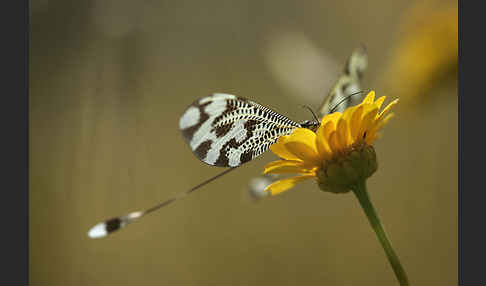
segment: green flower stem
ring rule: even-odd
[[[364,211],[371,225],[377,236],[379,241],[384,249],[390,263],[401,286],[402,285],[409,285],[408,279],[406,274],[389,240],[374,208],[367,193],[366,184],[365,180],[361,180],[357,184],[352,187],[353,192],[359,200],[360,204]]]

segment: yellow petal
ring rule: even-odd
[[[331,133],[336,130],[336,127],[337,123],[330,121],[331,122],[327,122],[324,126],[323,133],[324,138],[328,141]]]
[[[388,120],[394,116],[394,113],[390,113],[383,119],[379,121],[376,121],[375,125],[372,129],[372,131],[379,131],[388,121]]]
[[[367,144],[371,145],[379,136],[377,135],[379,130],[388,122],[388,120],[394,116],[394,113],[390,113],[382,120],[377,122],[373,128],[367,133],[366,140]]]
[[[317,135],[319,143],[317,143],[319,153],[321,154],[322,160],[328,158],[332,152],[329,146],[329,137],[332,132],[336,130],[337,124],[342,115],[340,112],[335,112],[325,116],[322,121],[319,129],[318,130]]]
[[[362,105],[363,109],[362,118],[372,110],[377,108],[375,104],[369,104],[367,103]]]
[[[378,117],[377,120],[381,120],[390,110],[392,107],[398,103],[399,99],[396,99],[394,100],[386,106],[382,112],[381,111]]]
[[[316,133],[317,133],[316,142],[316,146],[319,154],[321,158],[321,160],[325,160],[329,158],[332,152],[329,146],[328,141],[328,137],[331,132],[335,130],[333,121],[329,121],[325,124],[320,126]]]
[[[363,136],[365,132],[372,129],[374,121],[378,112],[378,108],[375,107],[369,111],[364,116],[361,123],[360,130],[358,136]]]
[[[374,91],[370,91],[363,101],[362,104],[364,103],[368,104],[372,104],[374,101],[375,96],[375,92]]]
[[[287,150],[285,146],[285,142],[287,141],[290,136],[283,135],[285,136],[279,136],[277,143],[275,143],[270,146],[270,150],[275,154],[281,158],[287,160],[300,160],[299,158]]]
[[[280,161],[275,161],[270,163],[266,165],[264,170],[264,174],[272,173],[273,174],[278,174],[299,173],[311,173],[313,168],[314,170],[314,166],[310,166],[303,163],[305,162],[300,161],[278,160]]]
[[[309,129],[301,128],[297,128],[287,140],[284,145],[287,150],[293,154],[298,158],[306,162],[317,165],[319,161],[318,151],[316,145],[316,134]]]
[[[363,110],[364,107],[361,104],[352,115],[351,118],[350,125],[349,123],[350,132],[352,139],[353,142],[359,138],[357,138],[359,131],[361,118]]]
[[[346,121],[342,118],[338,121],[338,122],[336,130],[337,134],[337,141],[339,142],[340,146],[344,147],[350,145],[351,138],[350,138],[348,126]]]
[[[347,122],[351,122],[351,118],[354,113],[355,112],[358,107],[359,109],[359,105],[355,106],[347,108],[343,114],[342,118],[346,120]]]
[[[378,107],[378,109],[381,107],[383,103],[386,98],[386,96],[382,96],[376,100],[374,104]]]
[[[341,145],[340,147],[339,143],[337,139],[337,136],[336,131],[333,131],[330,135],[328,142],[329,142],[329,145],[333,153],[337,152],[341,150]]]
[[[266,187],[266,191],[270,192],[271,195],[276,195],[289,189],[296,185],[298,183],[305,180],[316,177],[313,175],[302,175],[304,176],[299,176],[285,179],[279,180],[273,183]]]
[[[335,112],[331,114],[329,114],[327,115],[322,118],[321,122],[321,126],[325,125],[328,122],[332,122],[336,125],[340,117],[341,119],[342,114],[339,112]]]

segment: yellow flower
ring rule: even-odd
[[[358,180],[367,178],[373,174],[377,167],[375,155],[372,144],[379,136],[378,132],[394,114],[389,112],[392,106],[396,104],[398,100],[392,102],[380,112],[378,112],[386,97],[382,96],[375,101],[375,94],[372,90],[366,97],[361,104],[349,108],[342,113],[336,112],[325,116],[316,132],[303,128],[298,128],[290,135],[280,137],[276,143],[270,146],[271,151],[284,160],[273,161],[265,166],[264,174],[299,174],[299,176],[279,180],[269,185],[265,190],[275,195],[289,189],[302,181],[315,178],[321,190],[338,193],[347,192],[354,183]]]
[[[442,87],[447,84],[457,84],[458,48],[458,13],[457,2],[427,1],[419,2],[404,16],[401,29],[397,31],[399,38],[391,54],[388,66],[385,70],[383,77],[386,89],[402,98],[407,99],[422,98],[419,96],[434,94],[433,90],[439,86]]]
[[[379,111],[385,99],[384,95],[375,101],[375,94],[372,90],[366,97],[361,104],[347,109],[342,113],[337,112],[324,116],[316,132],[303,128],[298,128],[290,135],[280,137],[276,143],[270,146],[271,150],[283,159],[269,163],[265,167],[265,174],[287,174],[298,173],[298,176],[272,182],[265,190],[272,195],[278,194],[294,186],[299,182],[310,179],[316,179],[320,190],[336,193],[343,193],[351,191],[355,194],[385,252],[400,285],[409,286],[408,278],[397,255],[392,247],[370,199],[366,187],[366,179],[372,175],[377,169],[376,156],[372,144],[379,136],[379,131],[394,114],[389,111],[399,100],[394,100],[380,112]]]

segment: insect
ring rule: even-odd
[[[325,99],[318,110],[318,116],[322,117],[335,111],[342,112],[348,107],[356,104],[359,100],[359,92],[361,89],[361,80],[364,72],[367,67],[367,53],[365,47],[361,46],[353,51],[351,55],[347,60],[341,74],[333,85]],[[256,199],[264,198],[268,194],[263,190],[273,182],[279,179],[278,175],[269,176],[267,175],[261,175],[250,180],[249,186],[249,192],[252,197]]]
[[[103,237],[139,219],[145,215],[151,213],[184,197],[212,181],[230,172],[245,163],[264,153],[281,136],[290,134],[297,128],[307,128],[315,132],[320,123],[314,114],[315,119],[297,122],[252,100],[225,93],[217,93],[198,99],[189,106],[182,115],[179,121],[179,128],[185,140],[197,158],[207,164],[220,167],[230,167],[230,168],[198,185],[155,206],[146,210],[133,212],[125,215],[109,219],[94,226],[88,233],[89,237],[94,238]],[[319,109],[319,115],[324,115],[331,112],[344,109],[356,100],[352,97],[359,94],[359,82],[362,72],[366,66],[366,54],[362,48],[354,52],[348,60],[343,73]],[[255,186],[262,186],[262,184],[255,184]]]

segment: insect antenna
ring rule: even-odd
[[[299,105],[303,108],[306,108],[307,109],[311,112],[313,116],[317,123],[318,121],[319,123],[319,120],[315,113],[314,112],[309,106],[305,105]]]
[[[199,189],[207,184],[228,173],[232,171],[238,167],[232,167],[201,183],[197,185],[186,191],[180,193],[152,207],[145,210],[132,212],[125,215],[120,216],[109,219],[99,223],[92,227],[88,232],[88,236],[91,238],[99,238],[104,237],[118,230],[150,213],[154,212],[176,201],[185,197],[191,193]]]
[[[339,102],[331,109],[329,113],[333,113],[338,106],[342,103],[347,100],[351,97],[358,94],[366,92],[364,91],[359,91],[354,93],[353,93],[347,96]]]

